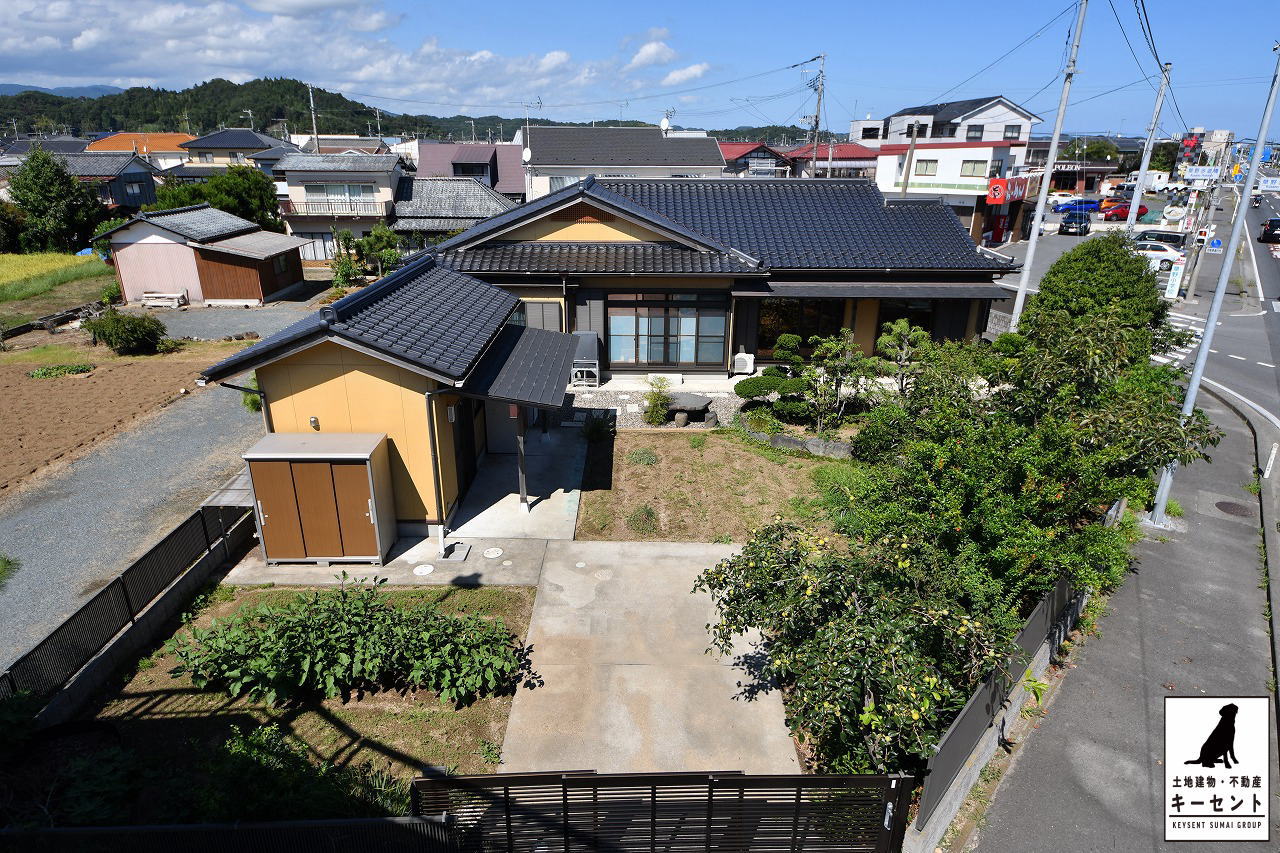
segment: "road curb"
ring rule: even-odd
[[[1207,384],[1201,386],[1203,391],[1233,412],[1247,424],[1255,442],[1255,468],[1261,487],[1257,497],[1265,552],[1265,562],[1268,581],[1266,591],[1270,615],[1270,639],[1272,659],[1272,697],[1280,704],[1280,614],[1275,590],[1277,582],[1276,570],[1280,563],[1280,482],[1279,466],[1273,471],[1274,477],[1263,479],[1261,475],[1274,443],[1280,443],[1280,429],[1249,407],[1242,404],[1230,395]]]

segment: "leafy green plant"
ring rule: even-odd
[[[88,363],[76,363],[72,364],[64,364],[46,365],[28,372],[27,375],[32,378],[54,378],[71,375],[77,375],[91,372],[95,366]]]
[[[105,305],[119,304],[122,300],[122,292],[118,280],[112,280],[103,286],[98,299]]]
[[[166,332],[164,324],[153,316],[121,313],[114,308],[108,308],[99,318],[85,321],[83,325],[96,341],[100,340],[119,355],[148,354],[156,353]]]
[[[487,764],[495,766],[500,764],[502,760],[500,745],[485,739],[480,742],[478,749],[473,753],[478,756]]]
[[[17,572],[21,565],[19,560],[4,554],[0,554],[0,589],[2,589],[10,578]]]
[[[771,410],[762,408],[745,410],[742,414],[742,418],[747,428],[753,432],[771,435],[779,434],[784,431],[784,426],[772,412]]]
[[[654,465],[659,461],[659,457],[653,449],[649,448],[639,448],[629,452],[627,455],[628,462],[639,465],[648,466]]]
[[[241,392],[241,402],[243,407],[248,411],[254,413],[258,413],[262,411],[262,398],[260,394],[254,392],[259,390],[260,388],[256,372],[247,381],[245,387],[252,390]]]
[[[689,437],[689,443],[692,450],[702,450],[706,447],[707,439],[705,435],[694,435]]]
[[[648,380],[649,390],[644,397],[646,405],[642,419],[651,426],[660,426],[667,422],[671,398],[668,393],[670,386],[670,380],[662,376],[654,376]]]
[[[184,348],[185,344],[183,340],[166,337],[161,338],[156,347],[156,354],[167,354],[180,351]]]
[[[333,273],[333,287],[335,291],[347,288],[354,284],[361,274],[359,265],[353,258],[346,254],[338,254],[330,262],[330,267]]]
[[[1037,679],[1033,676],[1029,666],[1024,673],[1020,685],[1025,690],[1030,693],[1035,703],[1039,705],[1043,703],[1043,698],[1050,686],[1048,683]]]
[[[654,507],[646,503],[631,511],[625,518],[625,522],[629,529],[641,535],[651,536],[658,532],[658,516]]]
[[[734,393],[741,398],[749,400],[765,398],[777,391],[784,377],[769,375],[762,375],[745,378],[734,385]]]
[[[214,622],[208,629],[194,628],[170,641],[165,648],[179,659],[174,673],[189,673],[195,687],[221,686],[232,696],[243,696],[269,704],[318,694],[330,699],[359,689],[407,688],[432,690],[451,703],[466,704],[481,696],[504,692],[516,687],[527,675],[527,658],[500,620],[489,621],[470,614],[446,615],[430,602],[403,609],[392,605],[379,589],[386,579],[352,580],[343,572],[338,589],[311,592],[281,606],[263,605]]]
[[[1170,517],[1178,518],[1184,516],[1184,510],[1180,502],[1173,498],[1168,498],[1166,505],[1166,514]]]

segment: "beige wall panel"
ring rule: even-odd
[[[616,218],[611,222],[587,222],[557,221],[548,216],[500,235],[500,240],[536,241],[626,242],[645,241],[662,241],[670,239],[653,231],[623,219]]]
[[[860,344],[865,355],[873,355],[878,331],[877,323],[879,312],[879,299],[857,299],[855,303],[854,331],[855,341]]]

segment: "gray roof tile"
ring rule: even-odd
[[[288,152],[273,167],[273,173],[282,173],[290,171],[311,172],[387,172],[392,170],[400,159],[398,154],[316,154],[296,152]]]
[[[495,399],[555,409],[562,405],[572,365],[576,341],[573,335],[547,330],[509,324],[501,329],[499,335],[463,386],[464,391]]]
[[[462,217],[478,220],[487,218],[515,207],[515,202],[471,177],[434,177],[416,178],[405,176],[398,183],[395,199],[396,217]]]
[[[548,241],[541,242],[491,243],[464,251],[448,252],[444,262],[458,271],[477,274],[500,272],[684,274],[741,276],[763,274],[762,270],[752,267],[734,256],[718,252],[702,252],[673,244],[651,243],[565,243]]]
[[[531,164],[537,165],[610,166],[725,166],[717,139],[710,137],[667,136],[657,127],[580,127],[534,126],[528,129],[527,145],[532,153]]]
[[[124,224],[97,235],[96,239],[129,227],[140,222],[150,223],[199,243],[204,243],[261,230],[256,224],[204,203],[186,207],[155,211],[144,211],[137,214]]]
[[[183,149],[204,149],[208,148],[258,150],[288,144],[287,142],[247,128],[225,128],[202,137],[179,144]]]

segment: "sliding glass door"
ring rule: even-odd
[[[609,361],[612,367],[651,366],[723,367],[725,363],[728,297],[721,293],[644,292],[640,293],[611,293],[607,295]]]

